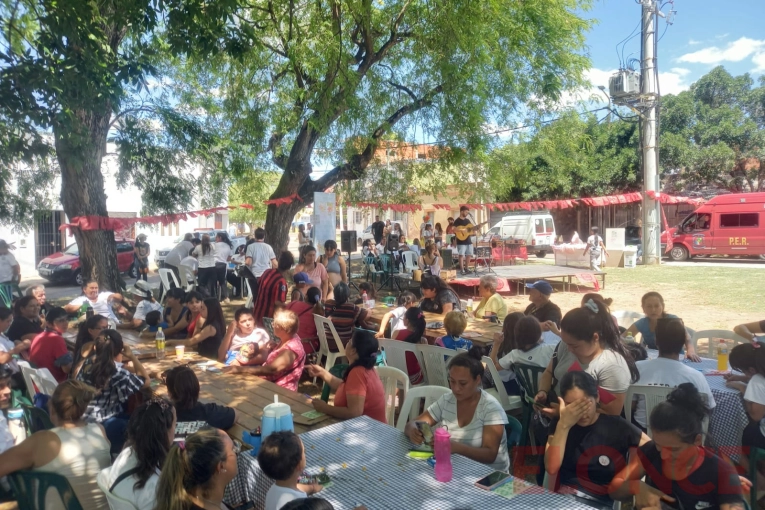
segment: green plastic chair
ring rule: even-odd
[[[522,435],[523,428],[521,422],[513,416],[508,415],[508,424],[505,425],[505,427],[507,438],[507,443],[508,449],[516,446],[520,446]]]
[[[757,466],[758,462],[765,460],[765,450],[755,447],[751,447],[749,454],[749,477],[748,477],[752,484],[750,495],[750,508],[758,508],[758,504],[757,495],[758,491],[763,489],[757,487],[757,477],[758,471]]]
[[[535,396],[539,390],[539,378],[546,368],[532,365],[520,364],[514,364],[514,370],[520,385],[524,393],[524,398],[522,398],[522,405],[523,409],[522,420],[523,429],[520,446],[525,446],[533,443],[533,438],[530,437],[530,427],[534,409],[533,405]]]
[[[349,366],[348,364],[337,364],[329,369],[330,374],[336,377],[341,378]],[[325,382],[322,391],[321,400],[328,402],[331,390],[330,386]]]
[[[382,279],[384,272],[376,268],[376,258],[373,256],[367,256],[365,259],[365,265],[367,270],[366,275],[366,281],[369,281],[369,277],[372,276],[372,283],[375,284],[377,283],[377,278],[379,275]]]
[[[19,508],[27,510],[44,510],[46,506],[46,495],[51,488],[59,494],[66,510],[84,510],[68,481],[65,477],[55,473],[22,470],[9,474],[8,479],[17,501]]]
[[[25,423],[30,434],[40,431],[53,429],[53,426],[49,414],[43,409],[33,406],[22,405],[22,407]]]

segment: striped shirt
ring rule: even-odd
[[[117,367],[106,387],[102,389],[89,404],[85,412],[84,417],[87,421],[100,423],[125,411],[125,405],[130,397],[141,389],[144,383],[143,378],[129,372],[121,367]],[[93,385],[90,375],[93,367],[92,359],[87,359],[77,376],[77,380]]]
[[[275,269],[266,269],[258,280],[257,293],[253,308],[253,315],[259,327],[263,327],[263,318],[273,318],[275,305],[277,301],[282,303],[286,302],[287,292],[287,283],[282,273]]]
[[[347,302],[341,305],[337,305],[334,300],[328,300],[325,304],[325,315],[333,324],[344,347],[351,338],[361,311],[361,309],[353,303]],[[333,337],[327,328],[327,339],[330,351],[337,352],[340,350]]]

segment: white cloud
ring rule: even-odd
[[[695,39],[691,39],[688,41],[688,45],[695,46],[693,45],[698,45],[702,43],[701,41],[693,40]]]
[[[677,94],[689,88],[689,84],[684,80],[690,72],[688,69],[678,68],[673,68],[668,72],[659,72],[659,78],[660,90],[662,95],[673,94]]]
[[[744,60],[751,56],[759,60],[759,56],[765,52],[765,40],[757,40],[744,37],[730,43],[724,48],[713,46],[683,55],[676,60],[682,62],[702,64],[718,64],[724,62],[739,62]]]

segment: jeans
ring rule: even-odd
[[[216,263],[215,269],[216,273],[216,279],[217,283],[220,287],[220,300],[224,300],[228,298],[227,279],[227,267],[228,267],[226,263]],[[213,285],[213,291],[215,288]],[[213,295],[218,295],[214,293]]]
[[[207,294],[207,297],[212,297],[216,296],[215,290],[217,274],[215,267],[208,267],[204,268],[200,267],[198,270],[199,287]]]
[[[105,420],[102,424],[105,430],[107,438],[111,444],[110,454],[114,455],[118,455],[123,448],[126,438],[126,433],[129,417],[125,412]]]

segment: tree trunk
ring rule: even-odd
[[[108,216],[101,165],[105,150],[111,112],[107,105],[106,110],[101,112],[77,112],[76,117],[78,121],[75,126],[65,124],[54,127],[56,150],[62,178],[61,201],[65,212],[69,219],[79,216]],[[74,228],[73,232],[78,246],[81,272],[84,281],[90,279],[97,280],[101,288],[119,292],[122,284],[117,263],[116,248],[113,231],[95,230],[82,230]]]
[[[265,227],[266,231],[266,242],[272,246],[278,258],[279,254],[283,251],[288,250],[290,227],[294,217],[299,211],[307,205],[303,202],[294,202],[290,204],[278,205],[269,205]]]

